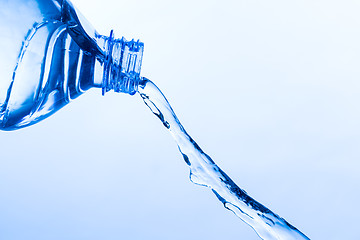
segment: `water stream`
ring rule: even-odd
[[[144,102],[156,116],[160,119],[162,123],[169,131],[178,145],[179,150],[190,169],[190,179],[193,183],[210,188],[225,208],[231,211],[242,220],[249,225],[255,230],[259,237],[265,240],[295,240],[310,239],[282,218],[252,198],[243,190],[236,185],[216,164],[199,146],[184,129],[165,97],[155,84],[146,78],[142,78],[138,91]]]

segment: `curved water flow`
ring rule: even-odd
[[[142,78],[139,86],[138,91],[144,102],[170,132],[176,142],[181,153],[190,170],[190,178],[193,183],[210,188],[216,196],[223,204],[226,209],[230,210],[237,216],[254,229],[260,238],[267,240],[299,240],[310,239],[282,218],[252,198],[243,190],[238,187],[216,164],[199,146],[184,129],[165,97],[155,84],[146,78]]]

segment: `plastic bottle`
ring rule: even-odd
[[[0,47],[1,51],[0,60],[0,130],[12,130],[22,128],[36,123],[51,115],[87,90],[93,87],[102,88],[103,95],[110,90],[132,94],[136,92],[140,73],[143,49],[143,43],[136,41],[127,41],[123,38],[115,40],[112,31],[109,37],[99,35],[95,30],[71,3],[67,0],[11,0],[2,2],[0,9]]]

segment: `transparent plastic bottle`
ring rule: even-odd
[[[107,36],[100,35],[95,30],[71,3],[67,0],[4,0],[0,4],[0,130],[12,130],[22,128],[36,123],[51,115],[87,90],[93,87],[102,88],[103,95],[110,90],[132,94],[136,92],[140,73],[143,49],[143,43],[136,41],[127,41],[123,38],[115,39],[112,32]]]

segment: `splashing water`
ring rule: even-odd
[[[243,190],[238,187],[215,163],[206,153],[204,153],[194,140],[187,133],[175,114],[172,108],[162,93],[155,84],[146,78],[142,78],[138,91],[144,102],[156,116],[160,119],[164,126],[168,129],[175,140],[184,159],[190,168],[190,178],[193,183],[207,187],[211,189],[219,200],[223,203],[225,208],[232,211],[233,213],[254,229],[260,238],[267,240],[294,240],[309,239],[297,229],[291,225],[285,220],[252,198]]]

